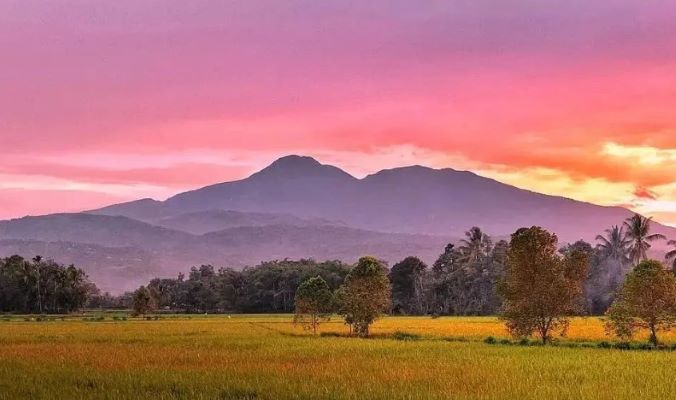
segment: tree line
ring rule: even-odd
[[[95,285],[89,281],[84,271],[72,265],[64,266],[38,256],[30,260],[15,255],[4,259],[0,259],[0,311],[5,312],[34,313],[69,313],[83,308],[92,295],[97,292]]]

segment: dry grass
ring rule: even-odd
[[[0,399],[34,398],[53,399],[126,399],[130,398],[181,399],[445,399],[450,398],[473,399],[604,399],[669,398],[676,392],[676,353],[549,347],[491,346],[480,342],[488,335],[505,336],[502,326],[495,318],[442,318],[400,317],[383,319],[372,329],[376,335],[402,331],[419,334],[431,340],[408,342],[385,339],[362,340],[353,338],[313,337],[290,323],[290,316],[240,316],[232,318],[214,317],[152,321],[89,322],[76,321],[42,322],[0,322]],[[598,319],[575,319],[570,332],[570,340],[608,340]],[[345,332],[345,328],[338,320],[322,326],[323,332]],[[451,342],[433,338],[465,338],[468,342]],[[664,339],[676,341],[673,333]]]

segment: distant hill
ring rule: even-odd
[[[0,221],[0,256],[18,253],[28,257],[38,254],[81,266],[104,288],[129,289],[155,275],[172,275],[198,264],[241,267],[272,259],[293,258],[339,259],[350,263],[365,254],[377,256],[392,264],[408,255],[417,255],[431,264],[448,242],[457,240],[469,227],[478,226],[495,238],[506,238],[519,227],[538,225],[557,233],[563,243],[583,239],[593,242],[595,236],[612,225],[619,224],[633,213],[621,207],[605,207],[524,190],[464,171],[413,166],[386,170],[358,179],[335,167],[321,164],[310,157],[287,156],[245,179],[217,184],[179,194],[164,201],[144,199],[80,213],[57,214]],[[654,223],[654,230],[676,239],[676,229]]]

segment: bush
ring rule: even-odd
[[[489,344],[496,344],[497,342],[497,340],[492,336],[488,336],[485,340],[484,338],[484,343]]]
[[[420,339],[420,336],[415,334],[405,332],[401,331],[396,331],[392,334],[392,338],[396,340],[407,341],[415,341]]]
[[[638,343],[640,344],[636,344],[635,349],[640,350],[653,350],[657,347],[650,343]]]
[[[530,344],[530,342],[528,338],[523,338],[519,340],[518,345],[523,346],[529,346]]]
[[[499,342],[500,344],[505,345],[510,345],[513,343],[508,339],[501,339]]]
[[[619,342],[612,346],[616,349],[623,350],[631,350],[631,344],[628,342]]]
[[[602,341],[597,344],[597,347],[600,348],[608,349],[613,347],[610,343],[606,341]]]

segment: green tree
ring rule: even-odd
[[[636,214],[628,219],[623,223],[626,229],[627,235],[630,240],[630,254],[633,264],[637,265],[642,261],[647,259],[647,252],[651,247],[651,242],[660,239],[667,239],[663,234],[650,234],[652,218],[650,217],[644,217],[638,214]]]
[[[145,315],[155,310],[155,301],[153,298],[150,290],[144,286],[140,286],[134,293],[132,299],[132,308],[135,315]]]
[[[586,277],[589,262],[587,253],[574,249],[561,256],[557,255],[557,236],[539,227],[518,229],[511,237],[504,277],[500,285],[500,292],[504,298],[502,318],[506,323],[507,328],[514,337],[526,337],[536,332],[544,343],[549,343],[553,331],[560,331],[561,335],[565,335],[569,322],[569,316],[580,311],[584,281]]]
[[[653,260],[648,260],[640,263],[627,277],[616,300],[609,309],[608,316],[607,329],[623,339],[630,339],[638,329],[648,329],[650,333],[650,342],[657,346],[658,342],[657,331],[667,331],[676,326],[676,277],[664,268],[660,262]]]
[[[332,309],[332,293],[326,281],[320,276],[305,279],[299,286],[296,292],[295,299],[295,307],[294,324],[301,324],[305,329],[310,330],[315,334],[317,333],[317,328],[322,320],[328,319]]]
[[[427,265],[417,257],[408,257],[394,265],[390,271],[389,276],[391,284],[393,310],[409,314],[424,314],[426,311],[426,307],[424,295],[424,276],[427,269]]]
[[[357,335],[364,337],[369,335],[369,326],[385,312],[390,308],[390,284],[386,274],[384,265],[374,257],[361,257],[355,267],[348,273],[339,293],[340,306],[339,312]]]

